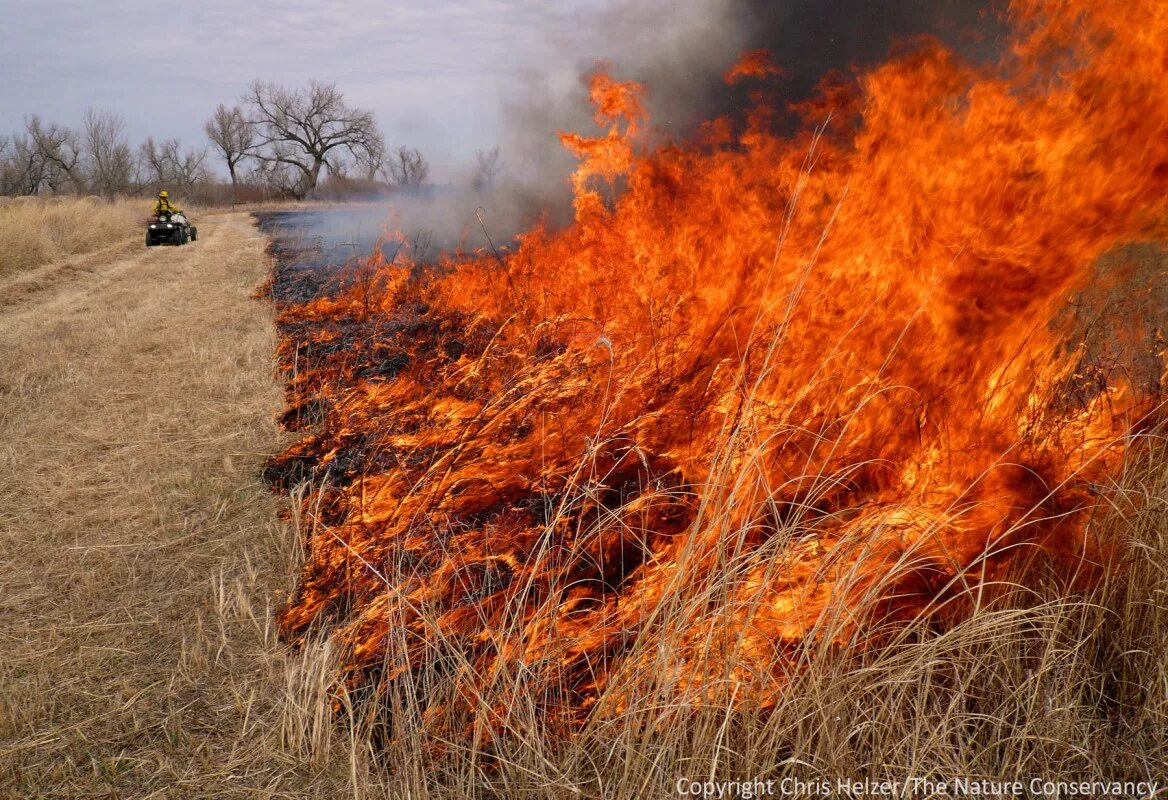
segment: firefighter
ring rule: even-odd
[[[164,212],[177,213],[181,213],[177,207],[170,203],[167,191],[164,190],[159,192],[153,213],[156,216]]]

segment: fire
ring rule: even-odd
[[[292,641],[320,627],[350,652],[347,677],[389,697],[407,676],[426,687],[444,679],[460,699],[420,700],[427,713],[456,726],[486,714],[506,718],[508,692],[531,691],[553,723],[575,724],[599,707],[624,708],[638,685],[668,683],[692,703],[725,685],[762,700],[812,643],[870,641],[896,620],[960,614],[999,581],[1026,579],[1047,564],[1087,579],[1108,557],[1090,533],[1090,511],[1147,409],[1134,386],[1116,384],[1077,405],[1059,402],[1055,390],[1077,367],[1051,320],[1105,252],[1127,242],[1163,237],[1168,183],[1168,9],[1157,0],[1019,0],[1010,8],[1016,30],[1012,54],[992,70],[963,64],[937,44],[925,44],[861,77],[852,91],[837,82],[801,109],[808,125],[793,137],[775,135],[775,108],[756,108],[746,124],[710,121],[693,143],[646,147],[642,88],[598,73],[591,85],[601,136],[562,135],[581,165],[573,179],[577,221],[564,231],[532,230],[510,252],[449,260],[422,280],[375,255],[344,289],[281,313],[292,409],[313,409],[320,422],[273,464],[273,474],[297,476],[310,466],[322,491],[304,501],[308,554],[296,593],[279,617]],[[766,79],[775,70],[753,53],[727,79]]]
[[[781,69],[774,63],[770,53],[764,50],[754,50],[743,53],[735,64],[724,74],[724,81],[730,85],[738,83],[750,78],[766,78],[770,76],[781,74]]]

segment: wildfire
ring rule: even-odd
[[[837,81],[800,109],[807,124],[794,136],[775,135],[777,108],[758,107],[744,124],[712,120],[691,144],[644,149],[641,86],[596,75],[591,90],[603,136],[562,135],[581,164],[574,178],[576,222],[563,231],[532,230],[510,252],[449,260],[421,279],[376,254],[342,290],[282,311],[290,405],[318,423],[271,466],[288,485],[311,468],[321,491],[305,499],[308,556],[296,592],[279,619],[292,641],[320,627],[349,651],[348,678],[389,697],[407,676],[417,688],[445,681],[455,694],[419,703],[454,726],[490,713],[506,719],[508,692],[531,691],[551,720],[573,725],[601,705],[623,708],[635,686],[668,683],[692,702],[725,685],[763,699],[810,642],[870,640],[891,620],[962,613],[982,588],[1031,575],[1045,563],[1088,577],[1106,558],[1088,530],[1097,490],[1123,457],[1123,442],[1147,411],[1132,386],[1114,385],[1076,405],[1058,402],[1053,391],[1077,366],[1075,352],[1056,357],[1064,334],[1051,325],[1067,296],[1088,281],[1098,257],[1120,244],[1163,236],[1168,192],[1168,7],[1157,0],[1017,0],[1010,9],[1016,32],[1012,54],[992,70],[963,64],[937,44],[926,44],[860,77],[850,91]],[[777,70],[755,52],[727,74],[727,81],[765,80]]]

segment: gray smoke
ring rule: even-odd
[[[645,101],[655,132],[676,142],[686,139],[700,123],[721,116],[740,118],[749,106],[748,88],[726,86],[723,76],[745,50],[768,49],[784,73],[778,85],[781,101],[797,102],[808,98],[824,75],[833,71],[855,74],[886,59],[897,45],[924,36],[935,37],[970,62],[996,59],[1005,29],[998,14],[987,0],[707,0],[622,0],[611,4],[580,34],[591,43],[592,59],[575,65],[580,78],[572,87],[553,87],[543,73],[533,73],[502,91],[508,125],[503,142],[513,188],[525,194],[517,209],[544,209],[554,224],[571,218],[567,179],[575,163],[559,144],[556,131],[596,132],[587,98],[586,78],[600,61],[619,78],[636,80],[646,85]]]
[[[554,229],[572,218],[568,178],[576,163],[559,143],[558,131],[597,133],[587,96],[587,76],[601,63],[618,78],[640,80],[646,87],[645,101],[655,135],[681,142],[703,121],[720,116],[741,117],[749,105],[748,88],[727,86],[721,77],[744,50],[768,49],[784,73],[778,84],[780,102],[805,100],[829,71],[856,72],[886,59],[897,44],[925,35],[937,38],[968,60],[982,61],[996,58],[1005,27],[986,0],[614,0],[558,44],[563,53],[589,53],[587,58],[526,73],[498,88],[506,124],[500,140],[502,172],[490,187],[475,189],[472,166],[426,193],[398,196],[344,220],[348,227],[331,232],[369,242],[387,221],[405,234],[424,260],[440,250],[489,248],[477,210],[491,238],[501,248],[543,216]]]

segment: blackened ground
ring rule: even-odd
[[[284,492],[328,468],[330,484],[339,485],[391,465],[400,455],[359,434],[338,435],[337,426],[343,424],[344,391],[359,384],[365,387],[392,380],[413,362],[427,363],[435,370],[465,355],[477,357],[495,332],[493,328],[425,302],[426,272],[414,269],[411,284],[389,312],[360,308],[319,316],[281,312],[276,322],[281,341],[280,360],[285,380],[285,408],[279,420],[282,429],[301,433],[302,438],[280,455],[269,460],[263,473],[267,483]],[[274,271],[267,287],[278,311],[288,311],[319,297],[336,294],[362,278],[364,268],[345,243],[327,233],[337,229],[336,212],[294,211],[255,214],[260,229],[268,236]],[[379,243],[375,239],[361,243],[366,257]]]
[[[306,302],[320,295],[337,289],[338,268],[358,257],[369,255],[377,244],[377,237],[368,234],[360,235],[353,230],[343,234],[338,213],[312,210],[259,212],[253,214],[259,230],[268,237],[268,252],[273,256],[274,268],[271,285],[272,296],[278,307]]]

